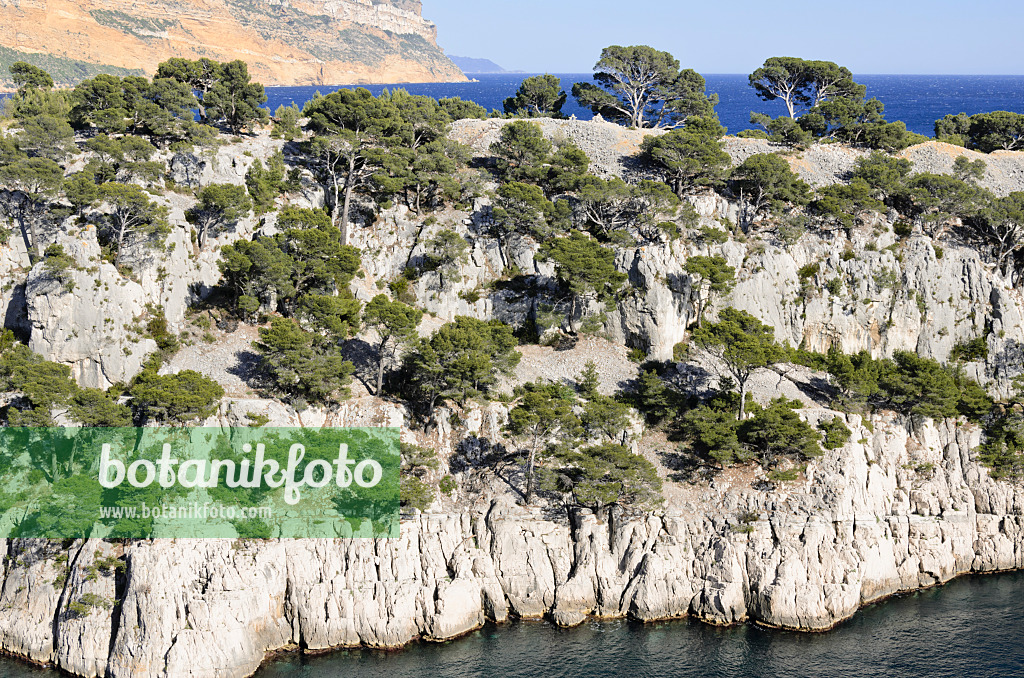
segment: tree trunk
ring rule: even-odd
[[[527,474],[527,482],[525,502],[528,504],[532,503],[535,491],[534,473],[536,453],[536,447],[531,449],[528,459]]]
[[[739,196],[739,203],[740,211],[739,218],[741,222],[739,226],[745,233],[747,229],[748,210],[749,208],[744,199],[745,197],[745,191],[741,186]]]
[[[23,204],[18,209],[19,218],[19,224],[26,250],[31,259],[34,250],[36,258],[41,258],[42,253],[39,247],[37,231],[35,225],[34,220],[29,220],[26,216],[26,210]]]
[[[337,223],[339,206],[339,191],[338,176],[336,172],[332,171],[331,176],[331,187],[325,199],[330,201],[331,210],[330,212],[331,224],[334,225]]]
[[[31,218],[30,221],[30,227],[32,235],[33,245],[36,251],[37,257],[41,258],[43,254],[43,249],[35,218]]]
[[[507,269],[509,266],[508,261],[509,261],[507,249],[510,245],[507,238],[500,235],[497,237],[499,245],[499,252],[502,261],[503,267]]]
[[[378,370],[376,386],[376,394],[379,398],[382,392],[382,387],[384,371],[385,355],[385,349],[386,339],[380,343],[378,354]]]
[[[342,214],[339,228],[341,233],[340,240],[342,245],[348,245],[348,226],[351,197],[353,189],[353,182],[351,172],[346,182],[344,193]]]
[[[118,250],[114,261],[115,268],[120,269],[120,263],[123,252],[123,246],[126,227],[124,222],[122,220],[118,236]]]
[[[744,380],[739,383],[740,392],[740,396],[738,412],[738,421],[743,421],[745,418],[745,406],[746,384],[746,380]]]

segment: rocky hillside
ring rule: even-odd
[[[158,64],[172,57],[246,61],[253,76],[266,85],[290,86],[412,82],[462,81],[466,78],[436,45],[436,26],[421,17],[418,0],[299,0],[291,3],[272,0],[99,0],[93,1],[41,0],[37,2],[0,2],[0,47],[7,50],[0,55],[38,63],[67,83],[91,72],[89,64],[154,73]],[[9,78],[5,66],[0,78]]]
[[[960,574],[1024,567],[1024,489],[981,463],[988,423],[947,407],[925,413],[845,401],[835,375],[819,363],[782,360],[758,370],[746,385],[751,413],[784,396],[788,415],[813,433],[838,424],[849,435],[804,459],[794,452],[759,464],[758,452],[733,465],[709,459],[669,421],[652,421],[636,398],[646,378],[679,397],[667,419],[684,419],[702,403],[733,396],[721,364],[694,339],[701,283],[687,265],[696,257],[718,257],[735,271],[734,284],[710,304],[704,322],[713,323],[729,308],[747,312],[791,347],[886,358],[903,350],[926,359],[949,383],[976,380],[974,396],[997,416],[1020,412],[983,394],[1007,398],[1024,368],[1024,298],[1014,276],[965,239],[955,216],[907,222],[895,207],[876,206],[837,228],[802,204],[741,226],[742,204],[728,187],[692,189],[672,209],[675,222],[616,238],[571,214],[594,238],[623,287],[611,304],[586,299],[552,321],[562,273],[544,248],[565,232],[500,234],[494,224],[516,207],[496,182],[495,143],[511,120],[459,119],[421,151],[446,170],[425,176],[448,192],[427,208],[405,183],[383,199],[364,184],[353,198],[347,244],[359,248],[346,290],[330,289],[330,297],[364,304],[382,296],[425,311],[415,330],[423,339],[460,317],[504,323],[518,332],[517,363],[485,391],[442,398],[428,410],[397,383],[377,389],[367,357],[381,337],[357,321],[325,344],[355,364],[350,396],[315,403],[272,384],[254,341],[277,320],[312,336],[311,321],[281,304],[281,289],[232,300],[219,264],[243,242],[280,243],[287,211],[323,207],[333,185],[300,142],[311,131],[295,129],[289,142],[263,128],[249,136],[153,149],[160,179],[147,182],[120,167],[114,175],[141,188],[166,212],[168,232],[157,248],[141,239],[112,253],[107,204],[74,205],[66,189],[38,222],[49,254],[35,260],[14,222],[0,252],[0,312],[4,327],[42,358],[66,367],[79,387],[101,387],[122,408],[150,357],[161,351],[160,377],[195,370],[224,388],[205,426],[396,426],[405,442],[436,456],[415,478],[428,489],[422,504],[404,507],[401,538],[388,540],[149,540],[140,542],[7,540],[0,570],[0,650],[83,676],[247,676],[274,650],[400,646],[416,639],[447,640],[489,622],[546,616],[563,625],[579,624],[589,615],[650,620],[688,616],[719,625],[751,621],[788,629],[823,631],[884,596],[945,582]],[[582,449],[606,437],[661,479],[663,501],[654,508],[573,504],[553,489],[533,503],[525,500],[523,462],[508,422],[528,383],[547,381],[579,393],[588,361],[596,373],[587,401],[625,409],[611,433],[587,431],[571,444]],[[646,133],[600,121],[540,120],[540,131],[562,151],[570,142],[589,156],[591,174],[637,181],[659,175],[637,155]],[[864,151],[830,143],[799,152],[755,139],[726,138],[723,146],[734,166],[756,153],[778,153],[808,184],[844,184]],[[931,142],[903,150],[908,175],[953,172],[956,155],[986,162],[977,184],[1002,197],[1021,189],[1024,153],[980,154]],[[276,161],[281,174],[260,215],[248,211],[201,241],[190,218],[204,187],[229,185],[260,193],[257,177]],[[61,170],[70,178],[97,161],[102,147],[79,138]],[[5,417],[22,413],[31,394],[2,393]],[[572,325],[586,311],[598,322],[586,332]],[[542,188],[518,185],[516,194],[542,200]],[[57,406],[47,413],[63,424],[70,414]],[[463,159],[444,166],[445,151]],[[400,377],[398,358],[385,366]]]

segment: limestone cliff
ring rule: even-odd
[[[934,238],[918,231],[901,240],[892,231],[895,213],[853,227],[844,238],[807,233],[792,243],[768,240],[755,243],[732,240],[720,245],[667,242],[618,249],[617,264],[635,290],[609,314],[605,330],[612,339],[661,360],[668,359],[693,319],[693,291],[684,267],[688,256],[719,253],[738,269],[737,285],[724,303],[747,311],[774,327],[778,338],[819,351],[837,341],[846,352],[869,351],[878,358],[906,349],[944,362],[956,344],[986,335],[988,358],[964,367],[997,394],[1009,395],[1012,377],[1024,363],[1024,294],[973,249],[951,239]],[[187,198],[170,192],[159,199],[169,207],[174,228],[165,256],[135,262],[137,282],[125,280],[96,288],[92,273],[96,234],[87,230],[61,240],[79,260],[75,292],[24,281],[29,259],[17,239],[0,249],[0,271],[17,283],[0,291],[0,312],[7,326],[31,334],[31,347],[48,359],[68,364],[83,385],[105,387],[137,374],[147,351],[123,331],[140,313],[128,299],[163,307],[176,331],[196,293],[206,293],[218,281],[218,247],[253,233],[256,219],[248,218],[197,254],[188,243]],[[452,224],[470,245],[470,255],[458,278],[441,285],[437,272],[427,272],[412,285],[419,304],[442,321],[463,315],[518,324],[534,316],[542,297],[532,299],[498,288],[481,295],[510,266],[551,278],[554,265],[534,259],[540,245],[524,238],[503,253],[496,240],[482,232],[490,207],[484,197],[468,211],[447,209],[432,226],[398,205],[353,229],[351,242],[366,251],[362,263],[367,276],[356,283],[355,295],[366,301],[379,292],[378,285],[398,277],[411,259],[424,255],[426,241]],[[264,135],[219,148],[209,155],[165,155],[175,182],[194,186],[220,182],[243,184],[248,166],[283,146]],[[546,135],[573,140],[590,155],[594,171],[605,174],[628,174],[630,157],[637,152],[645,132],[599,122],[542,120]],[[788,159],[807,181],[827,184],[848,171],[858,151],[831,144]],[[984,185],[1000,195],[1020,189],[1024,152],[1006,152],[986,156],[960,149],[989,163]],[[456,123],[451,135],[483,156],[506,120],[464,120]],[[720,220],[737,221],[738,204],[711,193],[691,198],[703,226],[722,227]],[[904,151],[919,171],[951,172],[953,158],[947,145],[931,142]],[[761,140],[728,139],[727,148],[737,161],[765,148]],[[295,205],[320,206],[324,196],[307,174],[304,191],[290,198]],[[801,278],[798,271],[811,263],[819,266],[812,278]],[[825,284],[838,279],[838,293],[827,292]],[[77,336],[67,337],[68,326],[76,328]]]
[[[80,675],[145,678],[158,676],[241,677],[253,673],[269,651],[281,648],[396,647],[418,638],[446,640],[492,621],[548,615],[562,625],[577,624],[588,614],[649,620],[689,615],[719,625],[749,620],[784,628],[824,630],[854,613],[859,606],[894,593],[942,583],[961,573],[1024,567],[1024,491],[991,480],[972,458],[979,431],[950,423],[922,425],[912,434],[896,422],[876,418],[869,430],[857,415],[845,415],[855,441],[811,464],[804,479],[769,492],[761,480],[738,472],[672,498],[662,515],[599,517],[585,511],[560,519],[516,508],[507,496],[482,496],[471,510],[420,515],[403,521],[401,538],[388,540],[175,540],[144,541],[125,546],[97,541],[71,544],[63,557],[58,542],[7,540],[0,603],[0,649]],[[124,557],[124,571],[97,565],[111,556]],[[381,408],[365,403],[349,412],[371,413]],[[818,408],[807,413],[811,419],[832,414]]]
[[[958,574],[1024,567],[1024,488],[992,479],[976,458],[981,431],[962,420],[912,422],[881,411],[871,419],[827,410],[811,396],[823,374],[766,371],[751,382],[751,393],[761,404],[778,394],[805,402],[800,415],[811,424],[840,416],[852,433],[847,445],[810,462],[797,480],[771,482],[760,467],[731,468],[706,481],[685,483],[673,447],[657,432],[634,431],[635,452],[646,455],[667,479],[665,509],[645,515],[574,513],[516,507],[514,494],[485,462],[484,446],[502,441],[508,406],[498,402],[461,411],[440,407],[428,432],[412,426],[402,405],[359,394],[335,408],[296,411],[280,401],[257,398],[239,376],[255,330],[243,325],[183,350],[162,369],[197,369],[222,382],[229,394],[207,426],[245,425],[246,414],[263,415],[271,425],[385,425],[403,428],[403,440],[436,449],[441,473],[456,479],[452,495],[438,498],[427,513],[406,515],[399,539],[372,541],[154,540],[125,545],[96,542],[62,544],[8,539],[0,569],[0,649],[83,676],[246,676],[275,648],[395,647],[417,638],[448,639],[492,620],[546,615],[567,626],[594,614],[648,620],[688,615],[720,625],[749,620],[785,628],[824,630],[879,597],[947,581]],[[635,290],[607,315],[606,339],[593,339],[570,365],[570,351],[527,345],[515,381],[574,378],[589,358],[598,362],[604,392],[611,393],[636,374],[625,345],[666,360],[693,318],[692,285],[684,263],[696,254],[722,254],[738,271],[736,287],[723,303],[747,310],[774,327],[778,337],[821,350],[837,339],[845,350],[887,355],[900,348],[945,360],[955,343],[985,335],[990,355],[963,367],[994,391],[1005,392],[1024,359],[1024,296],[1011,279],[954,239],[916,231],[896,239],[891,214],[880,214],[844,233],[799,232],[790,242],[733,238],[719,244],[682,240],[616,248],[616,262]],[[173,231],[159,259],[128,251],[129,278],[101,260],[94,230],[67,219],[58,240],[77,263],[68,286],[53,283],[14,237],[0,251],[0,316],[46,358],[69,365],[82,385],[107,386],[135,375],[154,342],[132,331],[151,305],[162,307],[174,331],[187,329],[186,308],[217,283],[217,249],[232,240],[275,230],[273,215],[244,220],[197,251],[183,213],[194,198],[170,190],[156,199],[168,207]],[[351,240],[363,251],[362,271],[351,291],[367,301],[425,250],[425,241],[448,227],[469,243],[468,259],[448,281],[428,270],[408,288],[430,315],[420,328],[426,332],[459,314],[516,322],[536,318],[553,265],[535,258],[539,245],[526,237],[503,249],[486,231],[489,203],[481,196],[470,206],[440,210],[433,224],[397,205],[374,214],[359,209]],[[248,166],[283,146],[264,134],[201,153],[165,154],[175,185],[242,184]],[[644,133],[600,122],[542,121],[546,135],[578,142],[603,174],[626,174]],[[807,180],[825,184],[844,174],[858,151],[833,145],[786,157]],[[1024,153],[991,154],[984,183],[1001,195],[1017,189]],[[709,193],[691,197],[702,226],[720,226],[737,216],[737,203]],[[483,155],[505,120],[459,121],[451,133]],[[953,151],[936,143],[906,150],[917,171],[950,171]],[[493,284],[511,267],[541,279],[533,296]],[[321,205],[323,192],[305,175],[290,204]],[[735,161],[763,148],[758,140],[728,140]]]
[[[419,0],[84,0],[0,0],[0,46],[21,52],[140,70],[152,75],[159,63],[171,57],[246,60],[254,79],[268,85],[284,86],[447,81],[465,81],[465,77],[437,46],[435,25],[421,17]]]

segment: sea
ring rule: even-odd
[[[884,104],[887,121],[904,121],[910,131],[929,136],[934,135],[934,122],[949,113],[973,114],[1001,110],[1024,113],[1024,76],[946,75],[855,75],[854,80],[867,86],[867,96],[877,98]],[[504,99],[514,95],[523,79],[535,74],[473,74],[477,82],[380,85],[364,86],[377,96],[385,89],[403,88],[412,94],[429,96],[434,98],[457,97],[475,102],[489,110],[501,110]],[[749,84],[748,75],[734,74],[706,74],[707,92],[719,95],[717,114],[730,134],[751,128],[749,120],[751,111],[777,116],[787,113],[780,101],[766,102],[758,98]],[[267,105],[272,112],[280,105],[296,104],[301,107],[318,92],[326,94],[341,87],[269,87]],[[591,74],[557,74],[565,91],[570,94],[562,110],[565,115],[574,115],[580,119],[590,119],[593,113],[579,107],[571,95],[572,85],[577,82],[592,82]]]
[[[940,587],[902,595],[868,606],[830,632],[812,634],[763,629],[753,625],[719,628],[688,620],[643,624],[620,620],[591,621],[573,629],[560,629],[547,622],[517,622],[487,626],[466,636],[443,643],[418,642],[398,651],[346,650],[314,656],[287,653],[269,661],[256,673],[256,678],[462,678],[738,678],[751,677],[764,678],[987,678],[1024,676],[1024,630],[1019,613],[1024,596],[1024,572],[962,577]],[[55,671],[36,668],[11,659],[0,659],[0,676],[7,678],[59,678]]]
[[[1024,75],[855,75],[854,80],[867,86],[867,96],[879,99],[885,106],[886,120],[904,122],[910,131],[929,136],[934,135],[934,122],[948,114],[965,113],[972,114],[1001,110],[1024,113]],[[402,88],[413,94],[437,98],[456,97],[475,102],[489,110],[502,110],[504,98],[513,96],[524,79],[536,74],[522,73],[472,74],[475,81],[460,83],[413,83],[370,85],[267,87],[267,107],[272,113],[278,106],[295,104],[301,107],[318,93],[325,94],[344,88],[365,87],[377,96],[386,89]],[[707,92],[719,95],[718,117],[731,135],[751,127],[749,114],[756,112],[777,116],[787,114],[781,101],[767,102],[759,99],[749,85],[748,76],[741,74],[706,74]],[[577,82],[593,82],[590,73],[558,74],[563,88],[569,95],[562,111],[565,115],[590,120],[593,116],[590,110],[579,107],[571,95],[572,85]],[[0,102],[10,94],[0,92]]]

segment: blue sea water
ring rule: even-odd
[[[886,105],[886,116],[889,121],[903,120],[911,131],[931,136],[935,120],[949,113],[973,114],[998,110],[1007,110],[1024,113],[1024,76],[856,75],[855,80],[866,85],[868,97],[876,97]],[[386,88],[401,87],[414,94],[440,98],[453,96],[476,102],[488,109],[502,109],[502,100],[514,94],[522,80],[531,74],[482,74],[475,76],[480,82],[385,85],[365,86],[376,95]],[[735,74],[705,74],[708,91],[719,94],[718,115],[731,134],[749,128],[750,111],[764,112],[774,116],[786,113],[782,102],[765,102],[757,98],[745,75]],[[268,106],[272,112],[280,105],[295,103],[301,107],[318,89],[323,95],[340,88],[336,87],[267,87]],[[571,94],[562,112],[584,119],[592,117],[590,111],[578,107]],[[590,81],[590,74],[558,74],[566,91],[570,93],[573,82]]]

